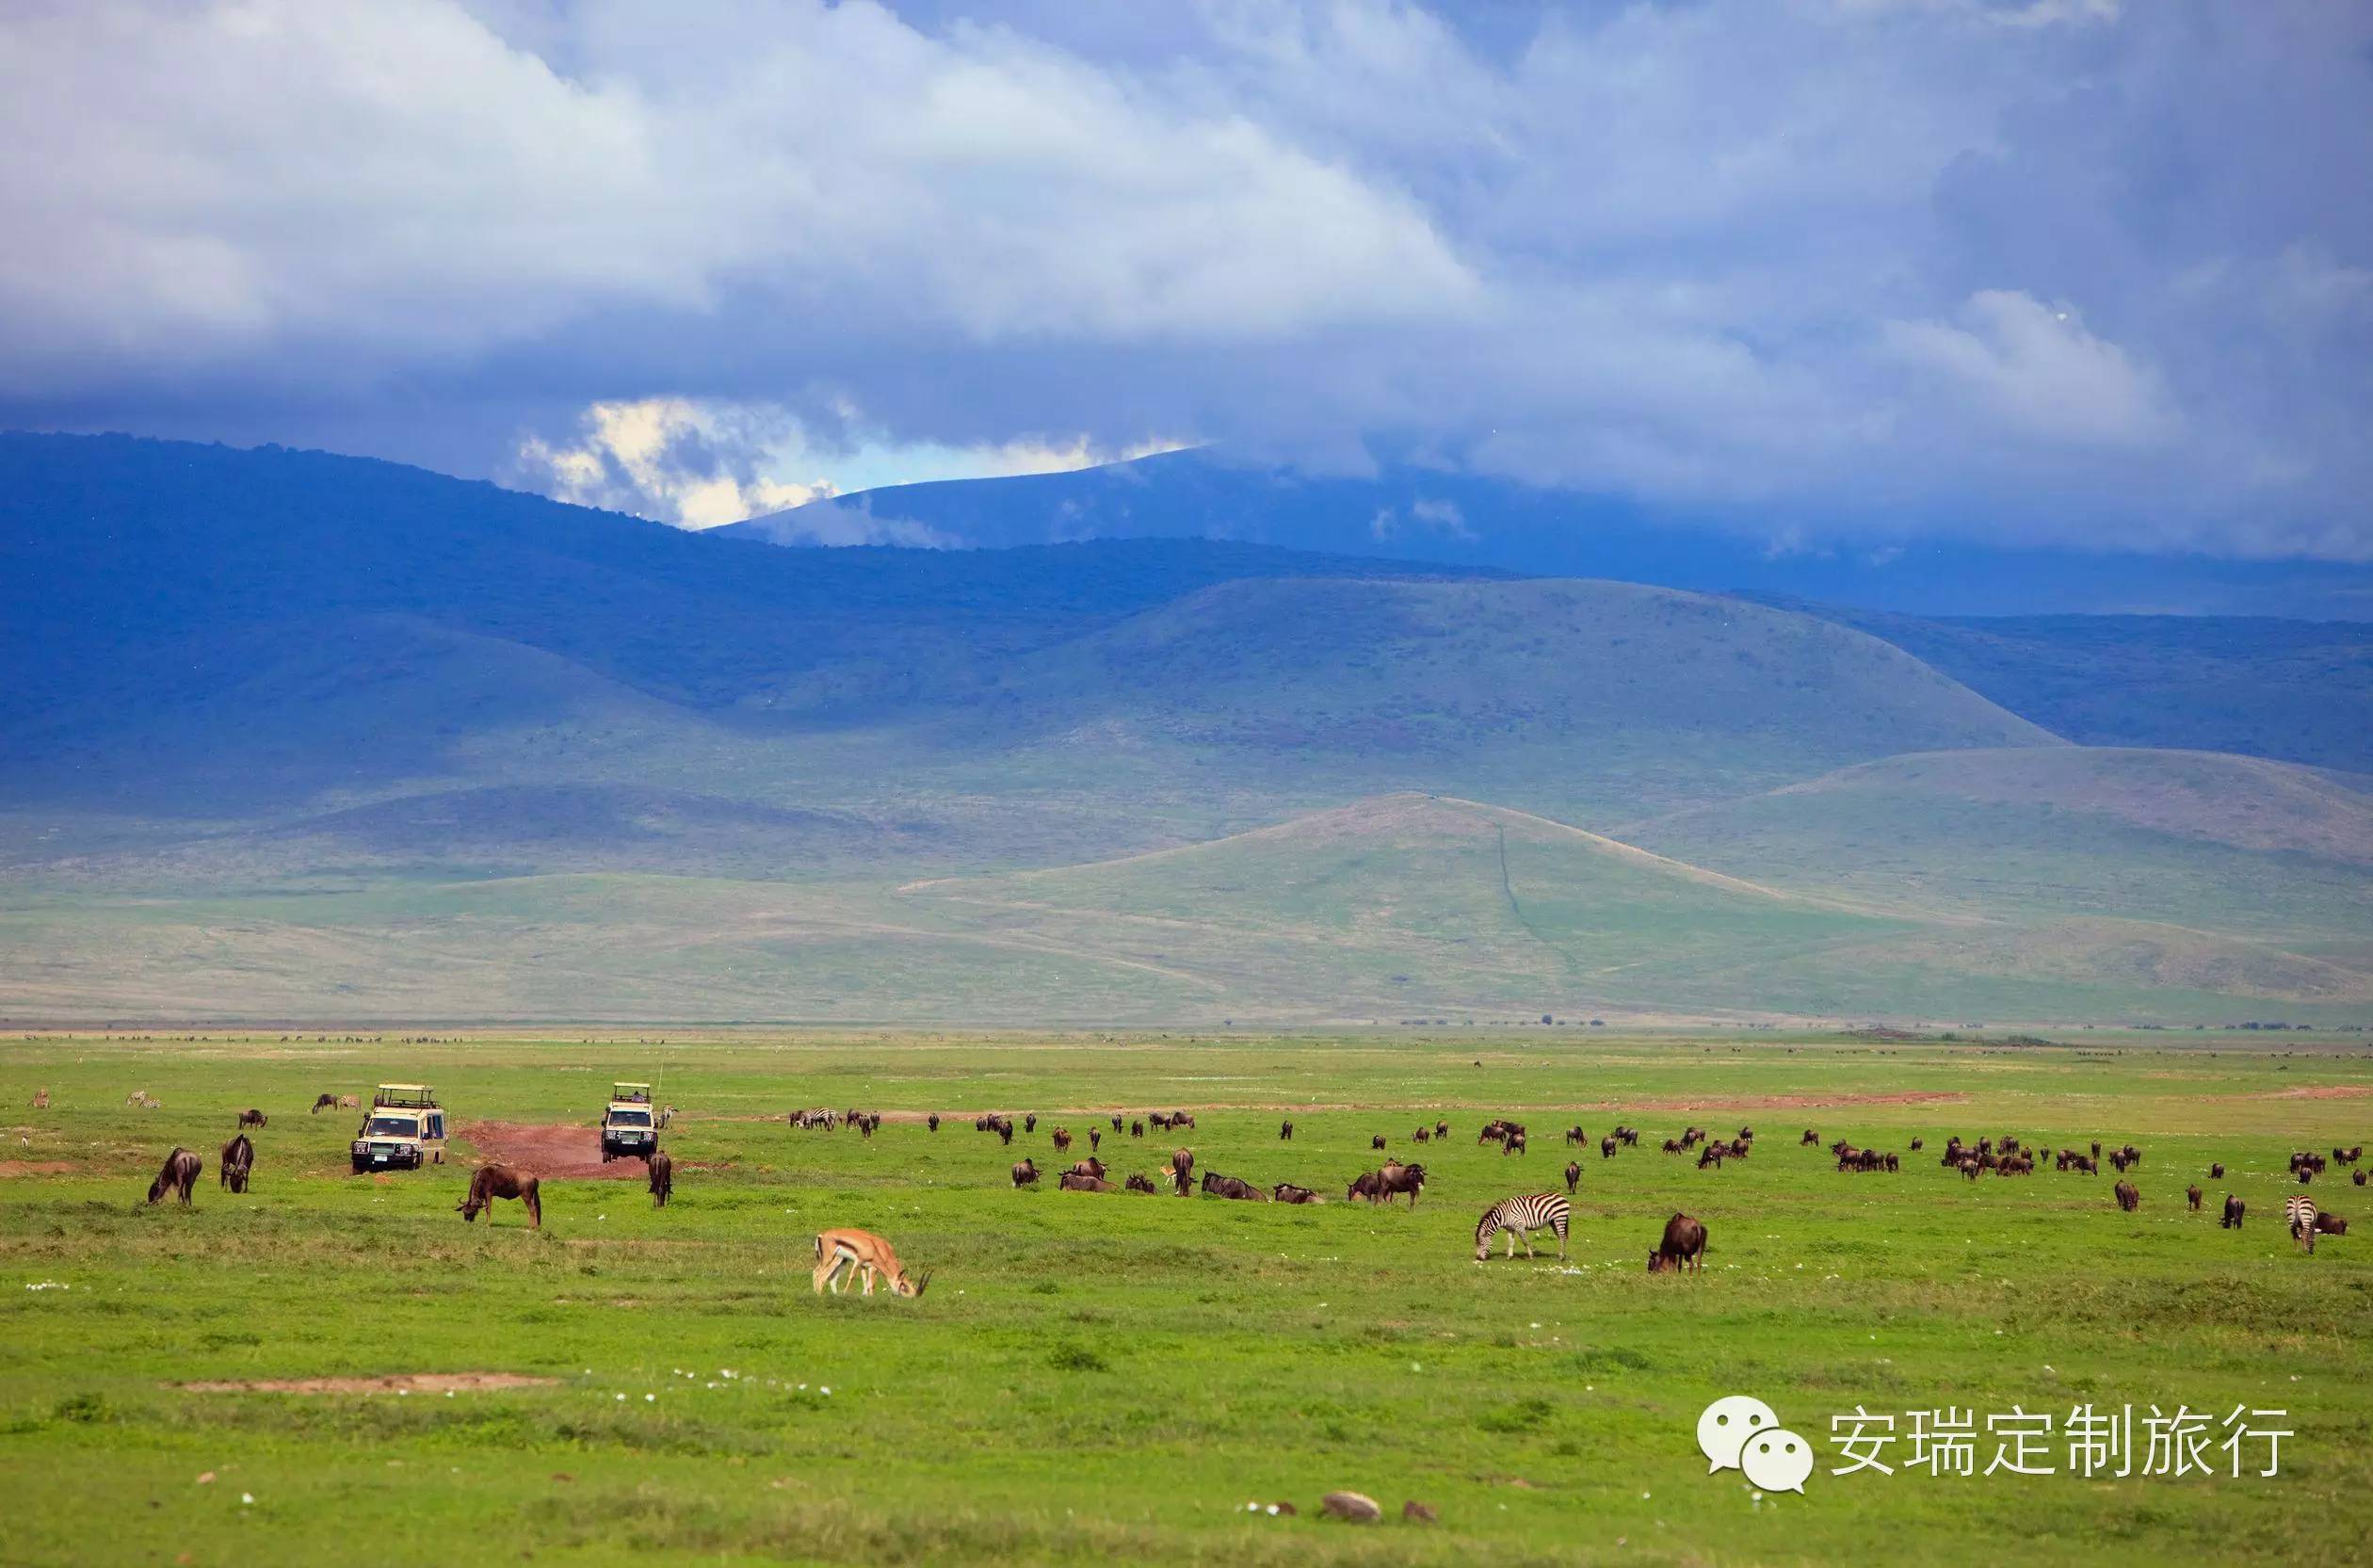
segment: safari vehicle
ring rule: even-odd
[[[371,1106],[350,1146],[350,1161],[354,1172],[400,1169],[416,1170],[428,1161],[442,1163],[445,1141],[445,1114],[427,1085],[382,1084],[374,1091]]]
[[[601,1151],[604,1163],[622,1157],[648,1158],[657,1148],[658,1117],[652,1103],[650,1084],[619,1082],[613,1084],[612,1095],[605,1113],[601,1129]]]

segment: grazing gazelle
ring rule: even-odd
[[[885,1278],[894,1295],[920,1298],[931,1278],[928,1269],[918,1278],[909,1277],[890,1243],[877,1235],[860,1229],[839,1228],[820,1232],[815,1238],[816,1262],[813,1278],[815,1292],[839,1294],[844,1278],[850,1272],[863,1278],[862,1295],[871,1296],[878,1277]]]

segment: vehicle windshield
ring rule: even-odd
[[[381,1115],[371,1117],[364,1129],[366,1135],[406,1137],[417,1136],[417,1123],[412,1119]]]
[[[632,1127],[649,1127],[652,1123],[651,1114],[644,1110],[617,1109],[610,1112],[609,1120],[612,1126]]]

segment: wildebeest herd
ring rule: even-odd
[[[1100,1153],[1105,1127],[1089,1124],[1090,1155],[1055,1171],[1063,1192],[1201,1195],[1242,1202],[1315,1204],[1326,1203],[1318,1188],[1285,1180],[1263,1183],[1198,1167],[1193,1147],[1176,1146],[1159,1167],[1114,1181]],[[1950,1134],[1937,1164],[1966,1178],[2031,1176],[2043,1154],[2058,1173],[2097,1176],[2105,1160],[2120,1177],[2110,1194],[2122,1213],[2139,1212],[2143,1194],[2127,1173],[2144,1166],[2144,1152],[2130,1142],[2106,1152],[2100,1142],[2045,1151],[2013,1135],[1982,1136],[1973,1142]],[[1533,1256],[1532,1233],[1553,1232],[1565,1258],[1573,1198],[1583,1182],[1583,1166],[1571,1159],[1563,1168],[1565,1192],[1523,1193],[1493,1203],[1477,1222],[1475,1256],[1484,1261],[1498,1239]],[[838,1293],[841,1275],[862,1276],[867,1296],[877,1276],[890,1280],[894,1295],[919,1296],[928,1273],[910,1285],[888,1243],[859,1230],[819,1235],[817,1289]],[[535,1172],[499,1162],[478,1166],[458,1211],[471,1221],[499,1200],[518,1201],[531,1229],[541,1229],[541,1182]],[[1413,1210],[1429,1179],[1425,1165],[1389,1156],[1348,1181],[1344,1200],[1388,1205],[1401,1197]],[[1674,1213],[1647,1261],[1649,1273],[1703,1270],[1707,1227],[1689,1214]],[[1714,1171],[1753,1156],[1754,1132],[1744,1124],[1727,1140],[1692,1124],[1660,1145],[1676,1156],[1696,1150],[1695,1168]],[[236,1113],[236,1133],[218,1154],[219,1185],[234,1194],[248,1192],[258,1158],[249,1129],[264,1132],[269,1117],[253,1107]],[[1824,1149],[1841,1174],[1893,1174],[1903,1169],[1901,1153],[1822,1139],[1816,1128],[1805,1127],[1797,1146]],[[2301,1187],[2324,1178],[2333,1167],[2350,1168],[2354,1185],[2368,1184],[2360,1146],[2292,1151],[2286,1170]],[[188,1207],[204,1162],[198,1154],[176,1146],[147,1191],[151,1205],[171,1194]],[[2317,1236],[2346,1236],[2349,1222],[2298,1195],[2286,1201],[2284,1221],[2303,1251],[2313,1253]],[[869,1140],[883,1123],[882,1112],[816,1107],[789,1113],[791,1125],[810,1130],[853,1129]],[[1193,1112],[1106,1113],[1110,1131],[1141,1140],[1148,1133],[1194,1129]],[[1526,1154],[1525,1123],[1499,1117],[1479,1127],[1477,1146],[1498,1145],[1504,1156]],[[646,1161],[654,1206],[665,1207],[673,1194],[674,1159],[655,1148]],[[974,1129],[1012,1144],[1018,1125],[1010,1113],[984,1112],[972,1118]],[[1602,1161],[1639,1143],[1639,1130],[1621,1123],[1596,1140]],[[1027,1154],[1009,1168],[1010,1186],[1035,1188],[1044,1172]],[[2245,1201],[2228,1191],[2220,1211],[2220,1227],[2238,1230],[2247,1215]],[[1045,1135],[1057,1156],[1067,1156],[1077,1139],[1068,1124],[1054,1124]],[[1430,1144],[1448,1140],[1448,1122],[1416,1126],[1412,1141]],[[1588,1151],[1593,1140],[1578,1123],[1561,1133],[1564,1146]],[[322,1093],[311,1109],[354,1107],[357,1096]],[[2187,1212],[2202,1212],[2205,1192],[2196,1183],[2184,1189]],[[1041,1117],[1027,1112],[1019,1119],[1022,1135],[1036,1136]],[[1292,1143],[1296,1125],[1288,1120],[1279,1127],[1279,1142]],[[160,1103],[139,1091],[127,1102],[153,1108]],[[2220,1161],[2207,1169],[2210,1180],[2223,1180],[2226,1167]],[[1388,1148],[1386,1135],[1371,1135],[1371,1152]],[[937,1134],[944,1117],[934,1111],[925,1122]],[[46,1090],[33,1103],[47,1108]]]

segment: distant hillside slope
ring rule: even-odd
[[[2373,622],[2178,615],[2042,616],[1940,620],[1836,607],[1777,595],[1748,595],[1760,602],[1836,621],[1884,639],[2003,705],[2081,745],[2169,747],[2228,752],[2373,773]]]
[[[1234,461],[1221,450],[1174,452],[1081,472],[895,486],[738,524],[725,531],[784,544],[846,534],[845,510],[920,524],[939,536],[984,547],[1090,538],[1212,537],[1349,554],[1418,558],[1545,575],[1611,578],[1706,591],[1748,590],[1926,615],[2095,613],[2147,607],[2183,612],[2373,620],[2373,567],[2316,561],[2245,561],[1946,542],[1920,532],[1807,548],[1800,537],[1822,520],[1743,511],[1653,509],[1635,503],[1407,465],[1387,465],[1370,477],[1323,477]],[[1974,523],[1962,538],[1984,541],[1989,529]]]

